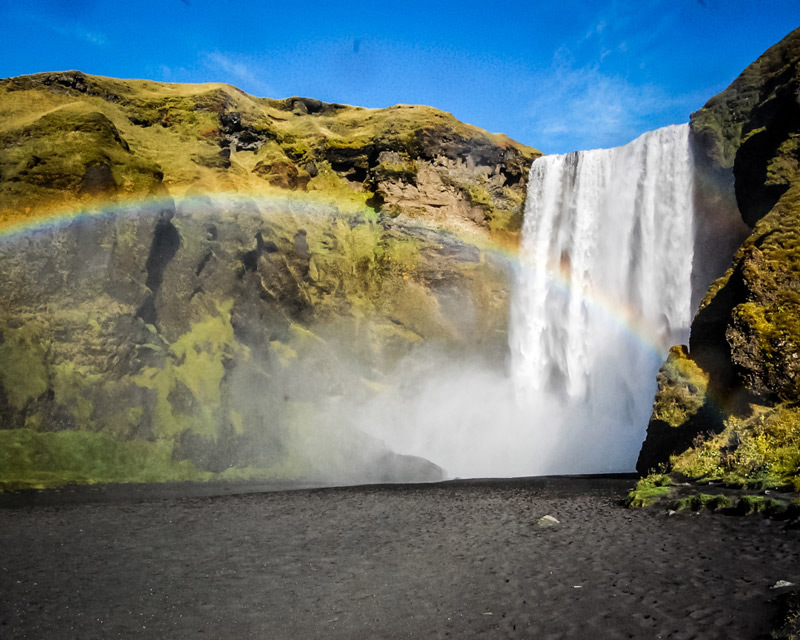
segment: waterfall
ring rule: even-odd
[[[387,444],[395,452],[425,457],[444,468],[451,477],[497,477],[634,471],[652,407],[658,370],[670,345],[686,342],[692,313],[693,191],[688,126],[674,126],[650,132],[623,147],[539,158],[532,164],[522,237],[521,259],[513,283],[509,336],[510,372],[486,368],[485,363],[443,359],[437,352],[419,351],[402,363],[397,392],[342,415],[358,415],[359,427]]]
[[[539,452],[539,472],[575,473],[580,472],[632,471],[650,414],[658,369],[670,345],[687,342],[691,314],[691,274],[693,254],[693,193],[688,124],[650,131],[624,147],[541,157],[532,164],[522,237],[522,264],[515,285],[510,332],[511,370],[518,404],[526,409],[532,429],[550,432],[548,450]]]

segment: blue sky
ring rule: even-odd
[[[0,77],[71,68],[106,76],[181,82],[228,81],[252,94],[277,98],[298,95],[370,107],[384,107],[399,103],[425,103],[451,112],[459,119],[512,137],[550,153],[623,144],[646,130],[688,120],[689,114],[730,83],[757,56],[800,24],[800,0],[648,0],[630,1],[574,0],[450,2],[406,0],[396,3],[349,1],[300,3],[246,0],[0,0],[3,46]]]

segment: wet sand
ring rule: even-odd
[[[800,584],[800,532],[760,518],[624,509],[618,502],[633,481],[619,478],[549,478],[506,481],[471,481],[428,485],[240,493],[242,487],[219,491],[228,495],[181,496],[181,490],[119,489],[5,496],[0,507],[0,639],[180,638],[260,639],[347,638],[728,639],[752,640],[769,633],[778,579]],[[546,530],[535,525],[547,513],[561,522]]]

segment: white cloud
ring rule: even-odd
[[[32,23],[37,26],[47,29],[63,37],[79,40],[98,46],[105,46],[108,42],[108,38],[100,31],[86,29],[81,23],[62,23],[57,21],[59,17],[53,16],[48,18],[24,11],[20,12],[12,12],[9,17],[17,21]]]
[[[95,31],[90,31],[85,29],[79,25],[69,27],[65,27],[57,25],[50,25],[50,28],[63,36],[83,40],[91,44],[102,46],[106,45],[108,41],[106,37],[103,33]]]
[[[243,61],[230,55],[216,51],[203,54],[203,61],[210,69],[223,72],[227,77],[220,78],[220,81],[231,83],[251,93],[255,93],[261,96],[273,96],[273,92],[269,85],[263,79],[263,72],[254,67],[252,63]]]
[[[530,107],[531,127],[539,144],[545,151],[554,148],[558,151],[613,146],[625,143],[637,135],[648,116],[660,111],[669,100],[662,91],[648,85],[636,86],[619,77],[605,74],[596,67],[577,68],[560,66],[540,77],[542,90]]]
[[[675,11],[666,0],[642,0],[634,4],[616,0],[608,4],[588,18],[582,37],[560,46],[553,56],[551,66],[535,75],[540,90],[529,103],[531,137],[542,150],[556,152],[614,146],[626,143],[659,122],[669,123],[677,108],[686,106],[686,120],[693,105],[688,96],[670,96],[664,88],[648,82],[648,66],[663,51],[654,46],[654,38],[675,21]],[[647,30],[638,26],[647,25]]]

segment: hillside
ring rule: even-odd
[[[365,109],[304,98],[277,100],[256,98],[226,84],[185,85],[103,78],[72,71],[0,80],[0,226],[14,225],[54,211],[157,196],[181,197],[193,193],[236,193],[260,196],[280,190],[304,190],[325,200],[367,203],[379,212],[427,219],[513,238],[519,229],[528,168],[539,152],[498,134],[490,134],[431,107],[400,105],[384,109]]]

